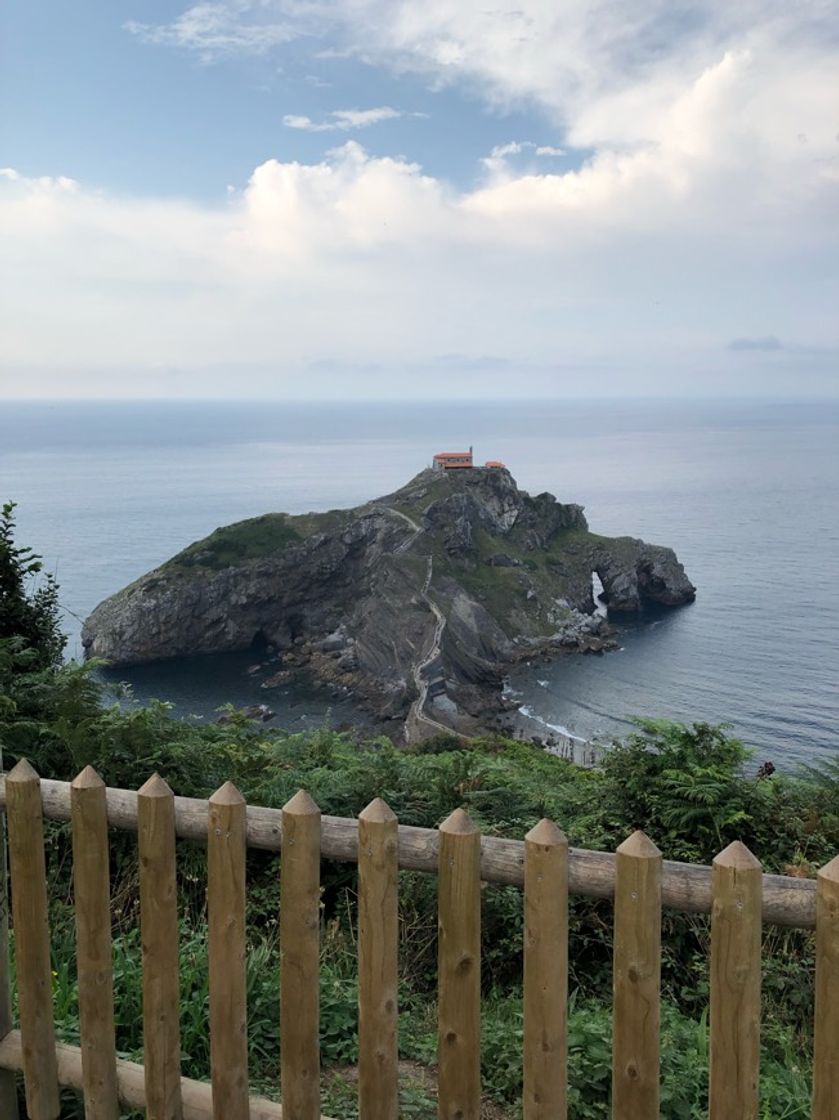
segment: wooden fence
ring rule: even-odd
[[[324,816],[303,790],[279,810],[248,806],[229,782],[207,801],[177,798],[157,774],[136,792],[108,788],[90,767],[70,783],[42,780],[24,760],[0,780],[0,807],[7,815],[20,1027],[12,1030],[7,954],[0,954],[0,1119],[17,1118],[14,1073],[22,1070],[30,1120],[56,1120],[60,1085],[83,1091],[87,1120],[117,1120],[122,1108],[145,1108],[150,1120],[317,1120],[320,1116],[319,1003],[319,898],[321,857],[358,863],[359,1107],[360,1120],[395,1120],[398,1114],[397,968],[397,892],[400,867],[438,875],[438,1101],[442,1120],[477,1120],[480,1113],[480,880],[523,887],[524,949],[523,1113],[525,1120],[565,1120],[566,1102],[568,893],[614,898],[614,1022],[612,1104],[615,1120],[657,1120],[659,1113],[659,1022],[662,907],[711,914],[709,1120],[756,1120],[758,1103],[762,922],[817,930],[813,1120],[839,1118],[839,857],[812,881],[762,874],[759,862],[735,841],[707,868],[665,861],[650,839],[637,831],[612,854],[571,849],[555,823],[541,820],[522,842],[483,836],[460,808],[435,830],[401,826],[387,805],[377,798],[355,820]],[[281,851],[281,1105],[249,1096],[245,972],[245,857],[247,847]],[[182,1078],[180,1064],[176,836],[206,844],[208,881],[211,1084]],[[120,1061],[115,1050],[108,838],[108,826],[138,833],[145,1064]],[[55,1042],[43,829],[43,817],[72,822],[81,1047]]]

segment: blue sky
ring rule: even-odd
[[[443,392],[466,393],[477,378],[495,393],[836,395],[838,390],[839,5],[832,0],[708,2],[696,0],[571,0],[559,7],[534,0],[494,8],[480,0],[212,0],[202,3],[52,2],[7,4],[3,12],[0,222],[7,244],[2,278],[0,395],[313,395],[347,391],[414,395],[418,377]]]
[[[132,24],[165,25],[184,9],[168,3],[88,2],[80,6],[54,1],[10,4],[4,13],[3,101],[16,108],[2,119],[3,162],[34,176],[60,173],[110,189],[150,195],[175,193],[209,201],[222,197],[228,185],[244,186],[253,169],[269,155],[285,161],[316,162],[343,138],[361,135],[371,155],[399,155],[421,164],[426,172],[462,187],[473,185],[480,176],[481,160],[494,148],[524,136],[535,146],[560,148],[563,129],[529,104],[487,104],[477,88],[439,85],[428,77],[406,72],[397,74],[341,52],[341,44],[327,26],[263,53],[210,53],[157,47]],[[366,128],[314,132],[283,125],[284,117],[307,116],[316,124],[328,123],[335,106],[362,110],[388,106],[403,115]],[[582,153],[545,156],[555,169],[579,165]]]

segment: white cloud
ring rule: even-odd
[[[522,154],[525,150],[534,148],[535,144],[525,141],[510,141],[493,147],[487,157],[483,158],[481,162],[485,169],[493,176],[503,175],[507,170],[507,162],[510,157]]]
[[[35,194],[54,191],[65,192],[72,192],[78,190],[79,184],[76,180],[66,176],[55,176],[25,177],[16,169],[8,167],[0,169],[0,179],[4,179],[11,183],[20,183],[25,185],[26,189]]]
[[[326,120],[317,122],[304,115],[287,114],[283,118],[283,124],[289,128],[311,132],[352,131],[362,129],[389,120],[397,119],[404,115],[400,111],[388,106],[366,109],[342,109],[331,111]]]
[[[278,22],[261,19],[268,5],[251,3],[247,0],[221,0],[196,4],[190,7],[169,24],[151,24],[131,19],[124,24],[125,29],[149,44],[182,48],[197,52],[206,63],[230,54],[261,54],[298,37],[301,32],[300,26],[288,19]]]
[[[493,147],[489,155],[482,160],[483,165],[491,172],[496,174],[506,171],[506,162],[509,157],[531,152],[538,157],[554,157],[563,156],[567,153],[562,149],[551,146],[539,146],[531,141],[511,141]]]
[[[495,146],[490,153],[490,159],[502,159],[508,156],[520,154],[527,148],[533,147],[533,143],[527,142],[510,141],[504,144]]]
[[[482,93],[504,103],[524,99],[539,103],[569,120],[594,102],[628,92],[645,90],[653,102],[664,103],[728,50],[762,43],[784,53],[805,47],[830,52],[835,49],[836,6],[833,0],[802,0],[792,7],[781,0],[742,0],[734,6],[717,0],[567,0],[562,4],[546,4],[539,0],[522,0],[513,8],[493,7],[480,0],[463,0],[457,5],[441,0],[334,0],[320,5],[321,20],[341,25],[347,41],[367,57],[392,65],[427,71],[439,79],[479,81]]]
[[[387,106],[363,110],[355,109],[335,110],[330,114],[341,128],[361,128],[384,121],[397,118],[402,115],[399,111]]]
[[[483,181],[460,191],[405,158],[372,157],[353,141],[311,164],[266,159],[247,183],[216,206],[112,196],[65,179],[0,175],[0,222],[5,229],[2,349],[8,363],[44,367],[202,368],[214,363],[306,368],[313,359],[404,368],[436,354],[488,355],[548,370],[560,363],[624,370],[637,379],[659,368],[661,386],[704,383],[714,370],[784,369],[799,388],[800,362],[812,361],[828,379],[837,344],[835,262],[839,246],[839,150],[835,98],[839,45],[827,32],[832,1],[741,0],[735,5],[694,0],[569,0],[561,5],[519,0],[516,11],[489,10],[482,0],[361,0],[196,5],[171,25],[141,32],[148,38],[208,53],[267,49],[284,34],[331,35],[335,50],[361,54],[372,63],[424,72],[434,84],[464,83],[494,105],[537,105],[577,154],[573,171],[546,160],[560,149],[516,140],[497,146],[483,163]],[[399,113],[386,107],[336,111],[322,120],[286,117],[288,127],[341,133]],[[785,339],[782,348],[728,346],[729,340]]]
[[[687,147],[677,124],[663,148],[621,157],[600,154],[578,171],[557,174],[491,175],[478,189],[458,192],[406,160],[371,156],[352,140],[313,165],[269,160],[257,167],[246,186],[215,206],[110,196],[61,179],[0,178],[0,219],[7,265],[1,298],[4,367],[197,369],[219,364],[300,369],[314,358],[404,368],[438,354],[488,354],[541,369],[561,363],[649,371],[663,365],[662,386],[671,389],[704,354],[724,361],[729,338],[776,336],[827,348],[835,344],[834,294],[826,280],[839,245],[839,224],[829,219],[835,195],[809,163],[788,165],[781,193],[765,184],[755,193],[732,160],[729,142],[718,134],[719,100],[706,94],[705,83],[682,106],[695,132]],[[720,148],[725,152],[722,179],[708,162]],[[767,355],[731,354],[740,365]]]
[[[835,89],[839,57],[837,0],[738,0],[738,4],[717,0],[566,0],[561,4],[520,0],[514,8],[492,7],[479,0],[259,0],[220,0],[193,6],[170,24],[145,29],[146,38],[207,51],[269,50],[280,38],[304,35],[329,43],[318,56],[340,57],[355,54],[372,64],[426,74],[434,86],[461,83],[493,105],[536,105],[564,130],[566,144],[631,172],[626,160],[637,155],[642,165],[668,151],[676,162],[705,160],[712,175],[731,158],[757,184],[768,166],[773,173],[788,161],[819,163],[822,179],[837,180]],[[339,123],[296,117],[292,126],[337,131]],[[702,101],[716,100],[719,120],[710,123]],[[538,156],[557,155],[559,150],[543,145]],[[692,113],[700,114],[699,129],[693,129]],[[711,145],[706,153],[696,149],[697,142]]]
[[[801,0],[793,6],[782,0],[740,0],[736,6],[720,0],[567,0],[562,4],[546,4],[541,0],[519,0],[514,8],[494,7],[478,0],[348,0],[217,0],[193,5],[168,24],[129,23],[128,28],[148,41],[218,54],[251,50],[260,54],[292,38],[303,36],[331,41],[315,57],[340,58],[353,54],[396,69],[408,68],[429,73],[436,82],[471,81],[485,97],[505,104],[524,100],[539,103],[569,123],[593,104],[625,96],[627,108],[641,109],[638,127],[643,129],[649,110],[663,107],[681,87],[729,50],[762,44],[773,51],[836,50],[836,0]],[[622,128],[628,123],[623,112],[615,123]]]

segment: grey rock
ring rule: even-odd
[[[338,629],[317,643],[317,647],[324,652],[331,653],[340,652],[344,650],[348,643],[348,637],[345,631]]]
[[[595,552],[594,567],[603,585],[603,597],[611,612],[636,613],[651,605],[672,607],[694,602],[696,590],[672,549],[648,544],[640,540],[629,538],[621,538]]]
[[[412,701],[417,651],[432,649],[442,614],[439,669],[447,681],[448,694],[462,713],[486,712],[488,697],[500,698],[504,669],[524,655],[541,656],[548,650],[581,649],[587,639],[610,641],[607,623],[594,613],[590,576],[597,570],[612,611],[640,610],[647,604],[672,606],[691,601],[696,592],[672,550],[624,537],[614,541],[589,534],[582,508],[543,494],[534,498],[519,489],[508,471],[479,469],[446,476],[427,470],[394,494],[356,509],[295,517],[277,513],[222,529],[101,603],[84,623],[83,638],[86,654],[124,665],[192,654],[273,648],[283,651],[284,666],[307,667],[328,682],[337,676],[382,718],[402,718]],[[226,543],[219,560],[219,533]]]

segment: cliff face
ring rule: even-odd
[[[305,663],[324,678],[350,683],[384,716],[405,716],[433,725],[430,707],[450,724],[453,711],[476,711],[499,684],[506,665],[537,650],[602,648],[609,643],[606,622],[593,612],[592,571],[599,573],[611,611],[640,611],[648,604],[675,606],[692,601],[696,592],[672,550],[629,538],[609,539],[590,534],[581,506],[558,503],[549,493],[532,497],[519,489],[508,471],[478,469],[447,474],[425,471],[395,493],[356,509],[293,517],[277,513],[220,529],[99,605],[83,626],[85,653],[122,665],[192,654],[272,646],[292,663]],[[440,698],[435,705],[426,704],[429,681]]]

